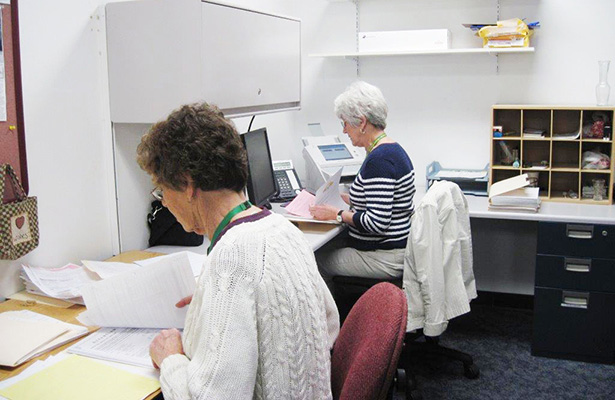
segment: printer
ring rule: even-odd
[[[340,183],[350,183],[354,180],[360,169],[365,158],[365,149],[354,147],[350,142],[341,140],[339,136],[314,136],[310,137],[302,137],[303,147],[303,155],[305,163],[307,179],[304,183],[307,190],[312,193],[315,193],[321,185],[341,167],[343,167]]]

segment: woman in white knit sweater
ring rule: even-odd
[[[151,342],[150,353],[154,365],[160,368],[160,382],[165,399],[331,399],[330,378],[330,350],[339,331],[338,312],[331,296],[318,272],[313,253],[302,233],[284,218],[249,204],[244,194],[248,171],[245,151],[235,128],[216,107],[206,104],[195,104],[181,107],[143,136],[137,151],[139,165],[151,175],[156,187],[154,194],[160,198],[186,230],[206,235],[212,242],[193,298],[180,301],[178,307],[190,303],[183,333],[174,329],[164,330]]]

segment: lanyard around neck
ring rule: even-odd
[[[379,142],[385,137],[386,137],[386,133],[383,132],[383,133],[378,136],[371,144],[367,150],[367,153],[370,153]]]
[[[215,230],[208,249],[207,254],[211,252],[214,246],[217,242],[218,238],[221,233],[228,225],[233,217],[239,213],[251,207],[253,205],[249,201],[245,201],[229,211]]]

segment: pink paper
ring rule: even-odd
[[[302,217],[311,218],[312,216],[309,211],[309,207],[314,204],[315,200],[315,196],[310,193],[304,189],[295,197],[295,199],[286,206],[285,209],[288,213]]]

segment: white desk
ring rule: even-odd
[[[305,235],[313,250],[317,250],[340,233],[345,229],[345,225],[335,224],[310,222],[306,221],[294,222]],[[163,253],[167,254],[182,251],[190,251],[201,254],[206,254],[210,241],[205,237],[203,245],[197,246],[156,246],[146,249],[147,251]],[[282,215],[286,214],[284,208],[278,203],[273,203],[271,211]]]

